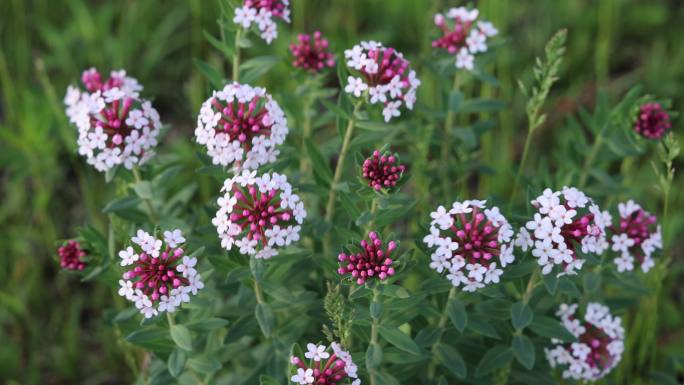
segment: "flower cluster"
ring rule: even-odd
[[[613,260],[619,272],[634,270],[634,264],[635,258],[638,261],[643,272],[648,272],[654,265],[654,261],[652,255],[656,249],[662,249],[661,227],[657,225],[657,220],[656,216],[642,209],[640,205],[631,200],[624,203],[619,203],[618,207],[620,218],[619,222],[608,228],[612,234],[611,241],[611,246],[613,251],[621,254]]]
[[[69,85],[64,101],[70,122],[76,125],[79,131],[78,144],[80,154],[86,157],[88,163],[92,165],[99,171],[105,171],[121,164],[130,169],[137,165],[142,165],[153,156],[161,126],[160,117],[149,101],[139,98],[139,91],[143,89],[136,80],[126,76],[125,71],[113,71],[105,82],[98,71],[92,68],[83,73],[82,79],[87,91],[82,91]]]
[[[277,30],[276,19],[281,19],[288,23],[290,22],[290,17],[289,0],[244,0],[243,6],[235,9],[234,23],[248,29],[252,24],[256,25],[260,32],[261,37],[269,44],[277,37]]]
[[[307,352],[303,355],[309,360],[308,365],[300,357],[292,356],[290,360],[292,364],[296,366],[296,374],[292,375],[291,381],[297,384],[305,385],[310,384],[340,385],[351,381],[351,385],[360,385],[361,381],[358,377],[357,373],[358,367],[353,361],[350,353],[342,349],[338,343],[333,342],[330,347],[332,350],[332,356],[325,345],[316,345],[311,343],[307,344]]]
[[[213,95],[203,103],[197,119],[197,126],[195,131],[196,141],[201,144],[206,145],[208,155],[212,158],[212,162],[217,165],[227,166],[235,162],[235,168],[255,169],[264,164],[274,162],[279,152],[275,147],[283,143],[288,132],[286,117],[281,108],[263,88],[235,83],[226,85],[221,91],[214,91]]]
[[[299,234],[303,221],[307,214],[298,195],[294,194],[286,176],[275,173],[256,176],[256,172],[245,171],[225,181],[222,190],[225,194],[217,200],[219,208],[212,222],[217,229],[221,242],[222,247],[230,251],[234,244],[242,254],[255,256],[260,259],[269,259],[277,254],[277,248],[283,247],[299,240]]]
[[[515,243],[525,251],[531,248],[533,256],[537,258],[538,264],[543,267],[542,274],[549,274],[555,265],[563,265],[563,274],[573,274],[582,267],[584,260],[578,255],[577,246],[581,249],[582,253],[594,253],[599,255],[608,248],[608,243],[606,239],[605,228],[611,224],[610,215],[606,212],[601,212],[598,206],[588,197],[584,193],[573,187],[565,187],[560,191],[553,191],[547,188],[541,195],[531,202],[538,211],[534,216],[533,220],[527,222],[525,228],[521,228]]]
[[[577,304],[570,305],[562,304],[556,314],[559,316],[564,327],[577,338],[577,342],[566,343],[553,339],[554,348],[545,349],[546,356],[552,368],[559,366],[565,367],[562,374],[563,378],[568,378],[576,380],[593,381],[600,379],[612,370],[619,362],[624,349],[624,330],[622,326],[620,317],[611,316],[609,308],[597,303],[588,303],[583,320],[575,315],[578,308]]]
[[[447,271],[447,277],[455,287],[463,285],[463,291],[474,291],[491,283],[498,283],[503,272],[502,268],[514,262],[512,239],[513,235],[512,227],[500,212],[498,207],[486,208],[486,201],[472,200],[467,200],[463,202],[454,202],[450,210],[446,210],[443,206],[439,206],[431,215],[430,233],[423,240],[429,248],[437,247],[431,257],[430,267],[440,273]]]
[[[436,14],[434,18],[435,25],[442,31],[443,35],[432,42],[432,47],[445,49],[451,54],[456,54],[455,66],[460,69],[473,70],[474,64],[475,54],[482,52],[486,52],[488,48],[486,43],[488,38],[497,35],[498,31],[490,22],[484,21],[476,21],[479,15],[478,9],[468,10],[466,7],[450,8],[446,15],[440,13]]]
[[[66,244],[58,248],[57,252],[60,258],[60,265],[63,269],[72,270],[82,270],[86,267],[86,263],[83,259],[87,254],[81,247],[78,241],[73,240],[69,240]]]
[[[666,110],[657,102],[643,104],[640,108],[634,127],[635,132],[649,139],[660,139],[671,127],[670,117]]]
[[[358,285],[363,285],[367,280],[375,278],[381,280],[385,280],[390,276],[394,275],[395,271],[392,266],[393,262],[391,255],[397,246],[394,241],[390,241],[385,248],[382,241],[376,232],[369,232],[368,237],[368,241],[364,239],[360,243],[360,252],[349,254],[341,253],[337,256],[340,266],[337,272],[341,275],[348,274],[355,280]]]
[[[130,301],[134,302],[136,306],[147,319],[161,312],[174,312],[182,303],[190,301],[190,295],[196,295],[204,286],[199,273],[195,269],[197,258],[185,256],[182,246],[185,241],[181,230],[165,231],[163,241],[156,238],[143,230],[138,230],[136,235],[130,240],[142,251],[138,252],[132,245],[119,252],[121,266],[129,268],[119,281],[120,287],[119,294]]]
[[[390,47],[383,47],[381,43],[373,41],[364,41],[344,52],[348,66],[355,76],[349,76],[345,91],[357,97],[361,97],[367,91],[369,96],[370,104],[383,103],[383,119],[387,122],[394,117],[400,116],[400,108],[403,104],[411,111],[416,99],[416,91],[421,82],[416,76],[415,71],[410,68],[410,64],[401,53]]]
[[[401,177],[406,168],[404,164],[398,164],[398,159],[395,154],[391,154],[387,151],[382,152],[375,150],[372,156],[366,159],[362,166],[362,177],[367,180],[368,185],[377,191],[384,189],[390,189],[396,186],[397,182]]]
[[[299,44],[290,44],[290,51],[294,57],[293,66],[308,70],[313,73],[319,72],[328,67],[335,67],[335,62],[333,53],[328,50],[329,46],[328,40],[322,37],[321,32],[317,31],[312,35],[299,34],[298,37]]]

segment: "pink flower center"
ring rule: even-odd
[[[133,99],[127,97],[122,100],[116,100],[109,104],[105,105],[98,116],[91,117],[91,125],[97,127],[101,127],[107,136],[106,145],[109,148],[117,147],[123,144],[126,138],[130,135],[134,128],[126,123],[131,108],[133,103]]]
[[[237,140],[244,146],[246,151],[249,151],[252,143],[252,138],[261,135],[269,136],[273,122],[269,122],[267,111],[260,102],[262,98],[256,96],[247,104],[239,102],[221,104],[216,98],[212,98],[211,102],[215,110],[221,112],[221,118],[216,128],[216,133],[224,133],[228,135],[231,141]]]
[[[251,185],[245,190],[238,186],[233,186],[233,194],[238,201],[229,217],[232,222],[238,224],[244,232],[246,229],[248,239],[261,241],[263,246],[266,246],[267,238],[264,231],[278,225],[285,227],[292,221],[293,213],[290,209],[282,209],[280,204],[281,200],[277,190],[271,190],[267,193],[261,193],[255,186]]]
[[[363,177],[367,179],[369,186],[378,191],[384,188],[394,187],[405,170],[405,165],[396,165],[396,157],[392,155],[380,155],[380,152],[376,150],[371,158],[366,159],[363,164]]]
[[[327,66],[332,68],[335,64],[333,54],[327,51],[329,44],[327,39],[321,39],[321,33],[317,31],[313,35],[314,39],[312,40],[310,35],[301,34],[298,36],[299,44],[290,44],[290,50],[295,58],[293,66],[308,69],[313,72],[318,72]]]
[[[671,128],[670,118],[669,115],[662,107],[659,103],[648,103],[641,106],[639,114],[634,128],[637,133],[641,134],[650,139],[658,139],[662,137],[665,132]]]
[[[262,9],[266,9],[271,12],[273,16],[283,18],[286,6],[281,0],[245,0],[244,5],[251,8],[255,8],[258,12]]]
[[[441,48],[446,49],[449,53],[454,54],[458,52],[461,48],[466,47],[466,39],[472,27],[472,22],[464,22],[459,19],[454,20],[453,25],[449,27],[443,17],[438,25],[444,34],[443,36],[433,41],[431,45],[435,48]]]
[[[134,283],[134,288],[139,289],[154,302],[158,301],[161,295],[169,295],[171,290],[188,284],[188,280],[176,271],[176,267],[183,255],[183,250],[179,248],[175,249],[167,247],[157,259],[145,253],[141,253],[139,259],[134,263],[135,267],[127,273],[127,279],[138,278]]]
[[[388,84],[395,76],[399,75],[401,79],[401,88],[409,87],[408,74],[409,62],[398,55],[393,48],[376,48],[368,51],[368,58],[374,60],[378,65],[378,70],[373,74],[366,72],[365,67],[360,70],[361,74],[366,80],[367,84],[371,87]]]
[[[573,255],[573,259],[576,259],[576,252],[575,248],[576,243],[581,244],[584,237],[591,235],[596,236],[600,235],[600,229],[594,225],[591,224],[594,218],[594,214],[587,214],[569,224],[565,224],[561,229],[561,234],[565,241],[567,247]],[[569,210],[571,208],[565,207]]]
[[[393,261],[390,257],[391,253],[396,249],[396,243],[392,241],[388,243],[387,248],[383,251],[383,245],[376,232],[369,232],[369,241],[363,240],[360,242],[361,251],[355,254],[347,255],[341,252],[338,256],[340,267],[337,272],[342,275],[349,274],[356,279],[357,284],[361,285],[368,279],[375,277],[384,280],[393,275],[395,271],[391,266]]]
[[[80,244],[73,240],[69,240],[67,244],[58,248],[58,253],[60,257],[60,267],[70,270],[83,270],[87,264],[80,259],[88,254],[80,248]]]
[[[322,366],[322,361],[313,361],[313,374],[314,380],[313,384],[330,385],[336,385],[348,377],[348,376],[345,370],[345,362],[337,357],[334,353]],[[297,366],[305,370],[309,369],[301,359],[295,357],[296,363]]]
[[[490,222],[483,213],[479,212],[479,208],[473,207],[472,213],[464,213],[453,215],[454,222],[450,229],[453,233],[452,240],[459,244],[459,248],[458,253],[470,264],[478,263],[486,267],[492,262],[492,259],[500,254],[500,245],[498,241],[499,228]]]
[[[585,322],[584,325],[586,332],[579,337],[579,342],[583,343],[590,347],[591,351],[587,356],[586,361],[593,368],[597,367],[601,369],[608,367],[612,364],[613,359],[607,348],[608,344],[613,341],[604,331],[596,327],[592,323]]]
[[[83,72],[81,80],[86,88],[89,92],[101,91],[103,92],[116,87],[121,87],[123,84],[123,78],[115,76],[110,78],[105,82],[102,81],[102,76],[98,71],[94,70],[88,70]]]

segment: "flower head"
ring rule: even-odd
[[[113,71],[109,79],[103,82],[101,74],[92,68],[84,72],[82,79],[87,91],[80,92],[76,87],[69,87],[64,101],[67,107],[66,111],[71,123],[75,124],[79,130],[78,145],[80,154],[99,171],[105,171],[121,164],[130,169],[137,165],[142,165],[154,155],[153,149],[156,145],[161,126],[159,114],[152,106],[150,102],[139,98],[138,93],[142,88],[136,80],[125,76],[125,71]]]
[[[664,135],[671,127],[670,117],[666,110],[658,103],[653,102],[651,103],[647,103],[640,106],[638,115],[634,127],[634,131],[643,136],[650,139],[661,139]]]
[[[618,205],[619,213],[619,222],[608,227],[611,234],[611,250],[619,254],[614,260],[619,272],[634,270],[634,265],[635,259],[641,267],[642,271],[647,272],[654,266],[654,261],[651,255],[658,249],[662,249],[661,227],[657,225],[657,220],[656,216],[642,209],[640,205],[631,200]]]
[[[340,266],[337,272],[341,275],[349,274],[352,279],[355,279],[358,285],[363,285],[367,280],[374,279],[385,280],[390,276],[394,275],[395,271],[392,266],[393,262],[391,255],[397,246],[395,242],[391,241],[385,246],[376,232],[369,232],[368,239],[360,241],[360,252],[348,254],[341,253],[337,256]]]
[[[463,291],[474,291],[491,283],[498,283],[503,272],[502,268],[514,262],[515,258],[513,254],[512,240],[513,234],[512,227],[500,212],[498,207],[486,208],[486,201],[467,200],[463,202],[454,202],[451,209],[447,211],[443,206],[439,206],[437,210],[431,214],[432,220],[430,227],[430,234],[423,239],[427,246],[436,249],[431,256],[430,267],[440,273],[447,271],[447,277],[455,287],[463,285]]]
[[[362,176],[367,181],[368,185],[377,191],[384,189],[391,189],[396,186],[397,182],[401,177],[406,168],[403,164],[398,164],[399,162],[397,155],[389,153],[389,151],[382,151],[375,150],[371,156],[365,160],[362,166]]]
[[[291,356],[290,361],[296,368],[296,373],[291,377],[291,381],[297,384],[305,385],[310,384],[322,384],[339,385],[351,381],[351,385],[360,385],[361,381],[358,379],[357,370],[357,366],[353,361],[350,353],[342,349],[338,343],[333,342],[330,347],[310,343],[306,346],[308,350],[305,354],[305,358],[309,359],[308,363],[296,356]]]
[[[262,259],[269,259],[277,254],[277,249],[288,245],[299,240],[299,234],[306,212],[299,196],[293,193],[291,185],[287,181],[286,176],[275,173],[262,175],[257,177],[255,172],[245,170],[240,174],[225,181],[222,190],[225,194],[217,200],[219,208],[212,222],[216,227],[223,247],[230,251],[234,245],[239,248],[240,253]]]
[[[416,91],[421,82],[416,76],[415,71],[410,68],[410,64],[401,53],[390,47],[383,47],[381,43],[373,41],[364,41],[345,52],[346,63],[353,75],[348,77],[348,84],[345,88],[346,92],[352,94],[356,97],[361,97],[363,91],[369,90],[370,104],[383,103],[383,114],[386,122],[392,118],[400,115],[399,106],[405,105],[408,109],[412,109],[416,99]]]
[[[329,43],[327,39],[323,38],[321,32],[317,31],[311,35],[303,34],[298,34],[298,44],[290,44],[290,51],[294,57],[293,66],[308,70],[313,73],[319,72],[328,67],[335,67],[335,62],[333,53],[329,51]]]
[[[275,161],[276,157],[280,152],[275,147],[283,143],[288,132],[287,123],[284,113],[280,107],[263,88],[234,83],[226,85],[221,91],[215,91],[211,97],[203,103],[197,119],[197,127],[195,131],[196,141],[206,146],[208,155],[212,158],[212,162],[217,165],[227,166],[233,164],[238,169],[255,169],[262,165]]]
[[[286,22],[290,23],[290,17],[289,0],[244,0],[243,6],[235,9],[235,14],[233,20],[236,24],[246,29],[254,23],[260,32],[262,38],[269,44],[277,37],[277,30],[276,19],[280,19]]]
[[[165,233],[164,241],[158,239],[143,230],[138,230],[136,234],[131,240],[133,245],[119,252],[122,266],[129,267],[119,282],[120,286],[119,294],[133,302],[146,318],[150,318],[161,312],[173,312],[184,302],[190,302],[190,294],[194,295],[205,286],[198,272],[194,268],[198,260],[193,257],[185,256],[182,244],[185,240],[180,230]]]
[[[83,270],[86,266],[86,262],[82,259],[88,254],[81,247],[80,243],[74,240],[69,240],[67,243],[57,249],[58,254],[60,258],[60,265],[63,269],[70,270]]]
[[[558,340],[552,339],[553,347],[545,349],[546,356],[552,368],[559,366],[563,368],[562,377],[576,380],[593,381],[600,379],[610,372],[620,361],[624,348],[624,330],[622,326],[620,317],[611,316],[609,308],[597,303],[588,303],[583,319],[576,315],[578,304],[569,305],[562,304],[557,314],[565,328],[577,338],[577,342],[567,343]]]
[[[609,223],[606,213],[600,211],[599,207],[588,197],[584,193],[573,187],[565,187],[560,191],[553,191],[547,188],[541,195],[531,202],[538,212],[534,216],[533,220],[527,222],[525,229],[520,230],[516,245],[525,250],[532,248],[532,254],[542,268],[543,275],[550,273],[555,265],[562,266],[563,270],[562,274],[573,274],[582,267],[584,261],[578,254],[578,249],[585,253],[601,254],[609,246],[606,239],[605,228]]]
[[[464,7],[451,8],[446,15],[439,13],[435,15],[434,20],[436,26],[441,30],[443,35],[431,43],[434,48],[445,49],[456,58],[455,65],[458,69],[474,70],[474,64],[475,54],[487,51],[487,39],[498,34],[498,30],[489,22],[483,21],[477,21],[480,12],[477,9],[469,10]]]

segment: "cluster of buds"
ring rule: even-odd
[[[642,209],[640,205],[631,200],[624,203],[619,203],[618,207],[620,218],[618,222],[608,228],[612,234],[611,241],[612,250],[621,254],[613,260],[619,272],[630,271],[634,270],[634,264],[636,258],[643,272],[647,272],[655,265],[652,256],[656,249],[662,249],[662,239],[660,226],[657,225],[657,220],[656,216]]]
[[[77,126],[79,133],[78,141],[79,153],[86,158],[88,163],[92,165],[99,171],[106,171],[122,163],[127,169],[131,169],[136,165],[142,165],[154,155],[153,149],[157,144],[157,140],[161,127],[160,117],[149,101],[139,98],[139,92],[142,88],[135,78],[127,77],[125,71],[112,71],[108,79],[104,81],[98,71],[92,68],[83,73],[82,81],[87,91],[81,91],[75,87],[69,85],[64,101],[70,122]]]
[[[368,236],[368,240],[360,240],[360,252],[348,254],[340,253],[338,256],[339,265],[338,274],[343,275],[348,274],[354,279],[358,285],[362,285],[367,281],[374,278],[383,281],[394,274],[396,270],[392,267],[393,261],[391,255],[398,245],[393,241],[389,241],[386,248],[376,232],[369,232]]]
[[[620,361],[624,348],[624,330],[622,326],[620,317],[611,316],[609,307],[596,303],[588,303],[583,320],[576,316],[578,304],[570,305],[562,304],[556,314],[559,316],[564,327],[577,338],[577,342],[567,343],[557,340],[552,340],[553,348],[545,350],[546,356],[552,368],[559,366],[565,367],[562,373],[563,378],[568,379],[587,381],[595,381],[600,379],[610,372]]]
[[[299,197],[292,192],[292,187],[287,181],[286,176],[275,173],[256,176],[256,172],[245,170],[243,172],[225,181],[222,189],[223,195],[217,201],[219,208],[212,222],[216,228],[220,238],[222,247],[230,251],[234,244],[242,254],[255,256],[260,259],[269,259],[277,254],[277,248],[283,247],[299,240],[299,235],[302,223],[307,214]]]
[[[481,288],[490,283],[498,283],[503,272],[499,267],[503,268],[514,262],[512,239],[513,235],[512,227],[500,212],[498,207],[486,208],[486,201],[472,200],[467,200],[463,202],[454,202],[451,209],[447,211],[443,206],[439,206],[436,211],[431,213],[430,233],[422,239],[429,248],[436,248],[431,257],[430,267],[440,273],[447,271],[447,277],[456,288],[463,284],[463,291],[474,291]]]
[[[400,116],[400,108],[403,104],[411,111],[416,99],[416,91],[421,82],[416,76],[415,71],[411,69],[409,61],[405,59],[401,53],[390,47],[383,47],[381,43],[373,41],[363,41],[351,49],[345,50],[346,63],[354,76],[349,76],[345,91],[358,98],[368,92],[370,104],[381,103],[384,107],[382,112],[386,122],[395,117]]]
[[[606,226],[610,226],[610,213],[602,212],[596,204],[582,192],[573,187],[565,187],[560,191],[553,191],[547,188],[541,195],[531,202],[538,212],[534,216],[533,220],[527,222],[525,227],[521,228],[515,243],[524,251],[532,248],[532,254],[542,268],[542,274],[549,274],[556,265],[562,266],[563,270],[560,274],[574,274],[583,266],[584,260],[578,255],[577,246],[584,253],[602,254],[608,247],[605,230]]]
[[[190,295],[196,295],[204,286],[200,276],[195,268],[197,258],[186,256],[182,247],[185,241],[182,232],[177,229],[172,231],[165,231],[163,241],[156,238],[143,230],[138,230],[136,235],[131,240],[137,247],[130,246],[119,252],[121,266],[128,268],[119,281],[120,287],[118,294],[133,302],[146,318],[151,318],[161,312],[174,312],[182,303],[190,301]]]
[[[78,241],[73,240],[69,240],[66,244],[58,248],[57,251],[60,258],[60,265],[63,269],[70,270],[83,270],[86,266],[86,262],[82,259],[88,254],[81,247]]]
[[[649,139],[661,139],[664,135],[671,127],[670,117],[666,110],[659,103],[651,102],[640,106],[637,118],[634,127],[635,132]]]
[[[376,149],[371,156],[365,160],[362,166],[362,175],[370,187],[377,191],[384,189],[392,189],[398,182],[406,168],[403,164],[400,164],[397,156],[386,151],[381,152]]]
[[[296,367],[296,372],[291,378],[291,382],[302,385],[316,384],[325,385],[340,385],[345,384],[360,385],[361,381],[358,377],[357,373],[358,367],[353,361],[350,353],[342,349],[338,343],[333,342],[330,347],[332,350],[332,354],[328,351],[328,347],[324,345],[318,345],[311,343],[307,344],[307,351],[304,355],[308,361],[308,365],[300,357],[292,356],[290,359],[291,364]]]
[[[298,44],[290,44],[290,51],[294,57],[293,66],[305,69],[313,73],[319,72],[328,67],[335,67],[335,62],[333,53],[329,51],[329,43],[327,39],[323,38],[321,32],[317,31],[312,35],[302,34],[298,34]]]
[[[214,91],[213,95],[203,103],[197,119],[197,126],[195,131],[196,141],[206,146],[208,155],[212,158],[212,162],[217,165],[227,166],[234,163],[236,169],[255,169],[262,165],[275,161],[279,152],[275,147],[283,143],[288,132],[286,117],[281,108],[263,88],[234,83],[226,85],[221,91]]]
[[[260,32],[260,36],[269,44],[277,37],[277,30],[276,19],[280,19],[288,23],[290,22],[290,17],[289,0],[244,0],[243,6],[235,9],[234,23],[248,29],[252,24],[256,25]]]
[[[446,49],[448,53],[456,56],[455,66],[460,69],[473,70],[474,64],[475,54],[486,52],[488,48],[486,43],[488,38],[497,35],[498,31],[490,22],[484,21],[477,21],[480,12],[476,9],[468,10],[466,7],[450,8],[446,16],[440,13],[436,14],[434,18],[435,25],[442,31],[443,35],[431,43],[434,48]]]

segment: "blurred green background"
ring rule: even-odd
[[[145,86],[144,96],[153,98],[164,122],[172,126],[159,152],[187,159],[189,179],[196,161],[192,139],[197,110],[209,92],[209,86],[192,61],[195,57],[227,70],[225,59],[205,39],[203,31],[217,35],[218,4],[211,0],[59,0],[1,0],[0,5],[0,262],[0,384],[118,384],[133,381],[123,351],[128,348],[103,320],[103,309],[116,306],[114,289],[91,283],[80,283],[78,277],[60,272],[54,253],[58,240],[74,236],[74,228],[89,223],[104,229],[102,207],[113,195],[103,178],[76,155],[76,132],[63,115],[62,99],[67,85],[78,81],[81,71],[93,65],[105,72],[123,67]],[[507,39],[489,65],[502,84],[498,88],[477,85],[465,90],[466,94],[499,97],[510,102],[512,107],[496,114],[498,134],[488,136],[479,149],[495,169],[518,158],[526,128],[522,98],[516,87],[517,78],[530,79],[530,67],[550,35],[561,27],[569,30],[568,49],[560,79],[547,106],[549,120],[534,145],[539,149],[550,147],[566,119],[580,107],[593,105],[597,89],[603,89],[615,101],[633,84],[642,84],[646,92],[672,99],[674,107],[684,104],[684,2],[676,0],[587,0],[565,1],[533,0],[491,0],[473,2]],[[371,38],[400,48],[419,71],[429,58],[433,33],[432,15],[439,10],[464,3],[455,1],[399,0],[292,0],[293,25],[279,25],[279,37],[270,47],[261,42],[242,52],[247,58],[267,53],[284,58],[259,83],[278,90],[295,89],[297,80],[290,75],[287,46],[298,32],[322,31],[338,54],[359,40]],[[683,241],[677,240],[670,246],[675,260],[660,303],[661,323],[656,333],[663,357],[684,353],[684,290],[681,285]],[[671,206],[674,224],[681,229],[683,200],[679,178]],[[504,194],[503,175],[482,175],[482,189]],[[632,180],[642,187],[656,182],[646,161]],[[200,181],[197,199],[205,202],[214,192]],[[434,83],[426,79],[420,93],[428,94]],[[681,129],[681,119],[674,123],[675,130]]]

